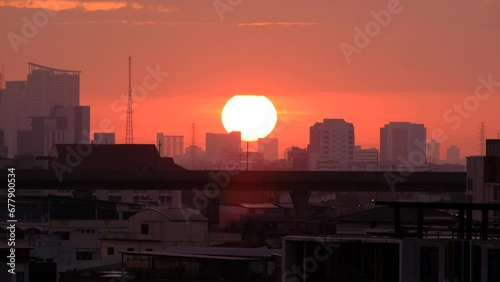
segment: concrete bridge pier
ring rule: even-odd
[[[295,219],[299,221],[306,221],[307,219],[307,213],[310,195],[310,191],[302,191],[296,190],[290,192],[290,196],[292,201],[295,213]]]

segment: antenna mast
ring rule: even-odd
[[[126,134],[126,144],[133,144],[133,126],[132,117],[133,113],[132,106],[132,97],[131,92],[132,94],[131,83],[131,62],[132,60],[130,55],[129,57],[129,83],[128,98],[127,113]]]

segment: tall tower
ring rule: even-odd
[[[486,133],[485,124],[484,122],[481,122],[479,128],[480,129],[479,134],[479,154],[480,156],[484,156],[485,154],[484,150],[485,148],[485,138],[486,140],[485,133]]]
[[[132,94],[131,83],[131,56],[129,56],[129,83],[128,98],[127,113],[126,134],[126,144],[133,144],[133,124],[132,117],[133,113],[132,104],[132,97],[131,92]]]

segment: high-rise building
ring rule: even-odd
[[[322,123],[317,123],[310,127],[310,141],[308,150],[310,163],[309,168],[311,170],[338,170],[347,169],[349,162],[353,161],[355,140],[354,137],[354,128],[352,123],[349,123],[342,119],[324,119]]]
[[[426,160],[426,127],[422,124],[415,124],[407,122],[391,122],[380,129],[380,161],[396,164],[408,163],[412,165],[424,164]]]
[[[184,136],[165,135],[161,132],[157,134],[157,140],[156,144],[162,157],[176,157],[180,156],[184,154]]]
[[[67,108],[79,105],[80,93],[79,94],[80,82],[80,71],[74,71],[57,69],[39,65],[33,63],[29,63],[29,73],[27,79],[27,96],[28,116],[33,117],[48,116],[53,107],[58,106]]]
[[[426,151],[427,149],[427,158],[430,163],[438,164],[440,161],[440,145],[436,140],[432,139],[427,143]]]
[[[215,162],[233,160],[240,160],[241,146],[241,132],[230,132],[232,133],[224,134],[206,133],[206,154],[205,154],[207,162]]]
[[[499,157],[500,157],[500,139],[487,139],[486,142],[486,156]]]
[[[8,148],[8,157],[13,157],[18,154],[46,154],[52,145],[58,142],[67,143],[89,143],[90,113],[89,106],[79,106],[79,87],[80,71],[71,71],[52,68],[35,64],[29,62],[29,72],[26,81],[7,81],[5,89],[2,93],[1,97],[2,116],[0,125],[5,132],[5,143]]]
[[[89,143],[90,117],[90,106],[74,106],[65,108],[58,106],[51,109],[50,116],[44,117],[31,117],[31,130],[18,131],[18,136],[17,140],[18,148],[17,154],[22,155],[47,155],[54,144],[68,144]]]
[[[92,141],[92,144],[115,144],[115,133],[111,133],[98,132],[94,133],[94,137]]]
[[[258,152],[262,154],[265,161],[266,160],[277,160],[278,158],[278,139],[276,138],[259,138],[258,141]]]
[[[31,121],[28,117],[27,110],[27,93],[26,89],[27,85],[27,81],[6,81],[6,88],[2,92],[1,101],[2,107],[1,111],[2,117],[2,124],[1,126],[4,131],[5,145],[8,149],[8,156],[13,158],[17,151],[17,141],[18,131],[31,130]]]
[[[455,145],[451,145],[447,150],[447,163],[452,164],[459,164],[460,162],[460,152],[459,148]]]
[[[286,155],[287,165],[290,170],[305,171],[309,170],[309,155],[307,149],[303,149],[298,147],[292,147],[286,151]]]

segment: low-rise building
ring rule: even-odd
[[[209,244],[206,240],[208,231],[208,219],[197,211],[189,209],[159,209],[149,208],[138,212],[129,218],[127,231],[116,232],[103,232],[100,236],[100,245],[102,257],[114,256],[126,251],[131,252],[136,251],[140,252],[147,251],[154,251],[172,246],[206,246]]]

